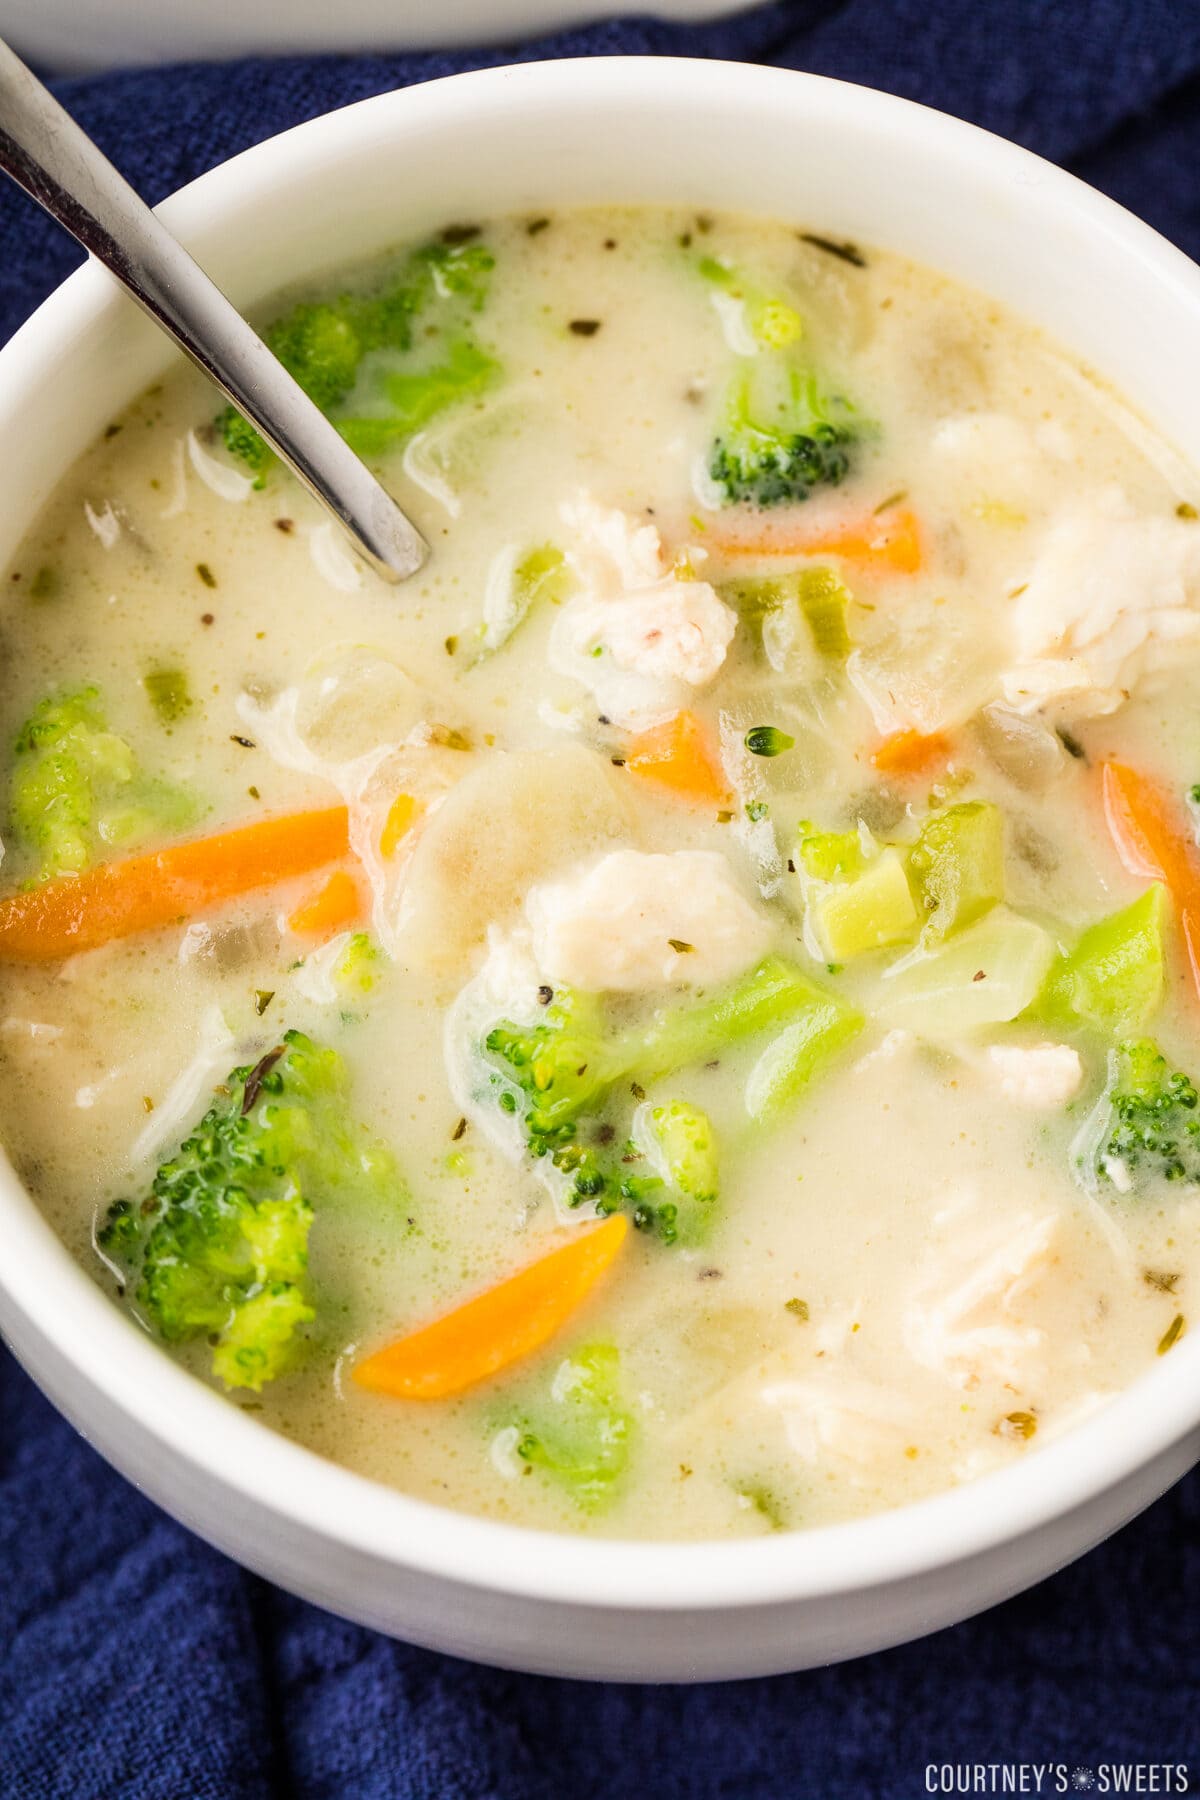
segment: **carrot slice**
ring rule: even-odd
[[[942,733],[923,734],[911,729],[898,732],[883,740],[871,756],[872,765],[881,773],[901,775],[917,774],[945,761],[950,753],[951,746],[948,737]]]
[[[65,877],[0,901],[0,961],[35,962],[57,960],[137,932],[158,929],[259,887],[274,885],[348,855],[349,847],[347,808],[337,807],[261,821],[211,837],[178,844],[150,853],[102,865],[77,877]]]
[[[624,758],[626,768],[643,779],[668,790],[680,798],[696,804],[722,805],[728,798],[728,784],[704,727],[694,713],[684,710],[658,726],[653,727],[631,739]]]
[[[291,914],[288,921],[289,928],[296,933],[333,932],[358,920],[363,910],[361,892],[352,875],[347,870],[336,870],[320,888]]]
[[[732,559],[757,559],[829,555],[869,568],[901,574],[916,573],[922,565],[922,545],[919,524],[911,509],[900,509],[812,532],[784,530],[749,538],[712,536],[704,541],[718,555]]]
[[[379,853],[386,859],[390,859],[395,853],[401,841],[414,825],[422,810],[421,804],[413,795],[401,793],[396,796],[389,810],[380,836]]]
[[[1167,794],[1160,787],[1126,765],[1110,761],[1102,765],[1102,791],[1108,827],[1123,864],[1132,875],[1162,881],[1168,888],[1176,907],[1194,985],[1200,996],[1200,853]]]
[[[578,1234],[571,1241],[425,1327],[394,1342],[357,1365],[353,1372],[356,1382],[373,1391],[408,1399],[429,1400],[449,1397],[483,1381],[542,1347],[578,1308],[616,1256],[627,1235],[627,1218],[616,1214],[597,1227]]]

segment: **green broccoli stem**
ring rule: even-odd
[[[491,1066],[486,1082],[498,1108],[520,1118],[526,1147],[534,1158],[546,1158],[570,1181],[569,1205],[592,1204],[601,1215],[626,1207],[639,1229],[656,1231],[665,1242],[676,1242],[696,1197],[656,1168],[644,1173],[629,1165],[645,1155],[645,1145],[632,1145],[633,1157],[606,1147],[613,1141],[613,1092],[626,1081],[641,1100],[644,1083],[656,1082],[689,1065],[710,1062],[749,1038],[796,1029],[782,1052],[764,1115],[777,1116],[786,1102],[861,1025],[860,1017],[783,957],[772,955],[714,998],[661,1011],[646,1026],[609,1036],[600,997],[561,990],[536,1025],[501,1021],[488,1032],[484,1044]],[[699,1141],[710,1129],[703,1115],[691,1109],[676,1122]]]
[[[756,1125],[773,1125],[794,1105],[805,1089],[863,1029],[864,1016],[837,997],[815,991],[812,1003],[768,1044],[749,1075],[745,1095],[746,1109]]]
[[[791,1022],[830,1003],[830,997],[796,965],[779,956],[768,956],[748,975],[711,1001],[661,1012],[648,1028],[624,1038],[615,1053],[623,1075],[646,1082],[658,1080],[686,1066],[710,1061],[735,1044]]]

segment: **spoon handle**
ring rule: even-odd
[[[370,565],[387,581],[401,580],[421,567],[429,551],[416,528],[222,293],[61,106],[12,51],[0,39],[0,170],[4,171],[102,263],[256,428],[303,484],[339,521]]]

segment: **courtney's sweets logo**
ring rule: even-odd
[[[925,1767],[925,1792],[932,1795],[1177,1795],[1191,1792],[1188,1765],[1181,1763],[1044,1763],[931,1763]]]

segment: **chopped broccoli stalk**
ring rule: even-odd
[[[1012,1020],[1027,1008],[1044,983],[1055,949],[1048,933],[1035,923],[998,906],[973,925],[932,947],[910,952],[885,972],[876,1016],[890,1027],[910,1029],[922,1038],[950,1039],[984,1026]]]
[[[655,1208],[661,1234],[664,1211],[671,1224],[670,1239],[695,1243],[701,1239],[717,1199],[719,1188],[719,1161],[716,1135],[707,1113],[687,1102],[676,1099],[662,1105],[640,1105],[635,1116],[633,1134],[623,1162],[633,1153],[644,1155],[658,1176],[655,1185],[641,1178],[640,1187],[642,1201],[666,1189],[670,1196],[664,1203],[660,1198]]]
[[[930,937],[942,938],[975,922],[1004,897],[1004,829],[1002,811],[990,803],[975,801],[956,804],[927,818],[910,854],[910,868],[918,884],[928,919]]]
[[[602,1215],[627,1206],[636,1226],[673,1243],[679,1234],[679,1206],[662,1174],[638,1175],[604,1147],[615,1135],[608,1113],[611,1093],[619,1081],[647,1083],[722,1054],[733,1045],[819,1011],[831,999],[795,965],[773,955],[711,1000],[661,1010],[645,1026],[616,1033],[609,1031],[600,999],[561,989],[533,1026],[501,1021],[484,1038],[489,1088],[499,1108],[519,1118],[526,1147],[533,1158],[549,1157],[554,1167],[571,1180],[570,1204],[592,1203]]]
[[[803,335],[802,317],[794,307],[780,297],[763,291],[749,282],[741,272],[722,259],[707,256],[700,259],[697,268],[703,279],[741,305],[746,324],[756,343],[764,349],[777,350],[788,347]]]
[[[705,1205],[710,1204],[716,1199],[718,1191],[718,1155],[715,1134],[707,1114],[687,1102],[676,1100],[664,1105],[656,1105],[649,1110],[647,1128],[661,1155],[667,1179],[680,1193]]]
[[[762,508],[804,501],[819,487],[838,485],[849,472],[859,433],[850,404],[840,396],[822,396],[815,377],[790,369],[782,376],[782,385],[765,404],[757,397],[751,373],[740,376],[730,388],[709,457],[708,473],[724,504],[747,504]]]
[[[368,993],[374,986],[377,978],[376,969],[380,959],[378,951],[368,933],[359,931],[352,934],[334,971],[334,979],[339,987]]]
[[[310,398],[327,414],[334,415],[357,386],[365,356],[379,350],[403,355],[415,346],[418,325],[429,316],[448,336],[448,355],[437,367],[393,373],[384,385],[392,407],[386,415],[335,421],[361,454],[372,454],[413,433],[445,407],[489,384],[498,367],[470,338],[465,316],[482,309],[495,259],[483,244],[436,242],[411,253],[394,284],[376,295],[346,294],[333,301],[300,303],[272,324],[264,334],[271,349]],[[231,405],[218,416],[217,425],[227,449],[246,463],[262,486],[274,454],[255,428]]]
[[[812,985],[809,1005],[768,1044],[749,1074],[744,1100],[750,1117],[758,1124],[772,1124],[795,1104],[805,1090],[861,1031],[864,1022],[861,1014],[839,998]]]
[[[781,957],[770,954],[749,973],[712,1000],[660,1012],[644,1031],[624,1040],[625,1072],[644,1081],[657,1080],[685,1067],[713,1059],[737,1043],[791,1022],[828,997],[798,966]]]
[[[634,1421],[622,1397],[619,1351],[611,1344],[599,1343],[584,1347],[558,1365],[548,1397],[532,1415],[519,1421],[516,1453],[521,1460],[557,1482],[583,1510],[596,1511],[613,1500],[626,1469],[634,1435]]]
[[[228,1386],[259,1390],[291,1362],[297,1331],[316,1316],[307,1281],[308,1241],[315,1201],[367,1196],[395,1200],[402,1191],[392,1155],[347,1121],[348,1076],[341,1057],[291,1030],[280,1045],[255,1066],[234,1069],[222,1093],[174,1156],[160,1166],[145,1196],[115,1200],[98,1235],[99,1246],[125,1271],[138,1310],[157,1335],[174,1344],[204,1336],[214,1343],[213,1372]]]
[[[1166,889],[1154,884],[1134,903],[1086,928],[1071,952],[1060,954],[1033,1009],[1039,1019],[1067,1025],[1082,1022],[1113,1038],[1141,1029],[1161,1004],[1165,982],[1165,931],[1167,908]]]
[[[872,858],[852,879],[811,886],[808,898],[812,922],[825,958],[839,962],[914,938],[920,923],[901,852],[891,845]]]
[[[1152,1040],[1127,1040],[1110,1052],[1106,1088],[1072,1145],[1071,1156],[1076,1175],[1088,1191],[1112,1190],[1141,1199],[1160,1191],[1163,1184],[1200,1184],[1200,1111],[1196,1086],[1188,1075],[1172,1069]]]
[[[561,604],[570,592],[573,578],[564,554],[556,545],[545,543],[532,548],[515,559],[493,606],[492,582],[490,578],[485,605],[485,619],[478,629],[479,647],[476,660],[482,660],[504,646],[536,607],[543,603]]]
[[[842,832],[821,832],[810,821],[802,821],[798,827],[800,863],[805,873],[817,881],[828,881],[851,879],[863,873],[868,865],[868,852],[859,829]]]
[[[535,1026],[527,1027],[504,1021],[491,1028],[484,1042],[490,1058],[503,1067],[504,1077],[494,1072],[492,1078],[503,1110],[522,1113],[528,1148],[535,1157],[551,1154],[575,1139],[580,1116],[599,1110],[608,1088],[624,1073],[618,1050],[606,1033],[601,1007],[595,998],[562,988]]]
[[[9,826],[20,845],[38,858],[35,880],[80,873],[90,865],[103,847],[124,847],[152,833],[182,828],[196,817],[195,803],[184,790],[141,774],[130,744],[108,730],[98,688],[90,686],[43,698],[16,737],[10,793]]]

